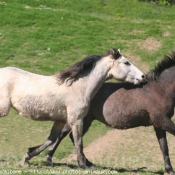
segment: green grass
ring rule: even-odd
[[[159,6],[153,3],[138,2],[137,0],[97,0],[93,1],[87,0],[32,0],[28,1],[20,0],[0,0],[0,67],[9,66],[13,66],[37,73],[51,75],[63,70],[84,57],[91,54],[101,54],[107,51],[111,48],[120,48],[123,54],[126,52],[140,57],[143,65],[146,64],[152,69],[158,61],[163,58],[163,55],[168,53],[175,48],[175,12],[175,7]],[[0,169],[19,169],[23,171],[22,174],[32,174],[30,170],[37,169],[41,170],[53,169],[46,166],[43,162],[45,159],[44,153],[32,160],[35,165],[31,168],[26,167],[22,168],[17,166],[17,162],[22,158],[28,147],[43,143],[49,133],[52,123],[50,122],[36,122],[20,117],[15,111],[11,111],[8,117],[2,118],[0,124],[1,145],[0,148]],[[95,122],[84,139],[85,146],[109,130],[99,122]],[[60,146],[55,155],[55,161],[57,162],[64,157],[70,154],[74,148],[67,137]],[[153,38],[162,44],[160,47],[154,50],[149,50],[145,47],[141,47],[145,42],[147,38]],[[57,166],[52,170],[63,170],[67,168],[70,170],[67,166]],[[153,174],[148,172],[138,172],[142,174]],[[131,171],[121,174],[129,174],[135,173]],[[166,31],[169,35],[164,35]]]
[[[0,66],[16,66],[38,72],[50,74],[69,66],[71,63],[81,59],[86,55],[97,53],[103,53],[112,47],[117,47],[122,49],[124,54],[124,50],[130,50],[138,54],[146,61],[153,62],[153,66],[156,60],[161,59],[161,55],[166,53],[174,48],[174,40],[172,39],[175,33],[173,26],[175,15],[173,12],[174,7],[161,7],[151,4],[134,1],[106,1],[102,1],[98,0],[92,3],[89,1],[41,1],[31,0],[30,2],[17,0],[15,1],[0,1],[2,2],[6,2],[7,5],[0,5],[1,14],[0,27],[0,42],[1,46],[0,49],[1,57]],[[137,49],[139,48],[133,42],[142,41],[148,37],[153,37],[163,42],[162,48],[152,55],[146,50]],[[163,33],[167,31],[171,32],[171,36],[167,37],[163,37]],[[142,34],[133,33],[134,30],[142,31]]]

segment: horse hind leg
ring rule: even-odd
[[[21,166],[22,165],[26,162],[27,162],[31,159],[39,154],[45,149],[49,146],[53,144],[56,141],[57,137],[57,136],[61,131],[65,124],[66,123],[55,121],[53,125],[49,136],[47,140],[44,144],[37,146],[29,148],[28,147],[28,151],[25,155],[21,162]]]
[[[66,123],[60,134],[58,133],[57,139],[56,139],[55,143],[52,144],[49,150],[46,154],[47,158],[46,157],[46,162],[50,164],[52,166],[53,166],[52,159],[53,155],[55,152],[57,148],[62,140],[63,139],[65,138],[70,131],[71,129],[69,125],[67,124]]]
[[[70,124],[66,124],[60,134],[59,136],[58,134],[58,138],[54,144],[52,144],[49,150],[46,155],[47,155],[47,157],[46,162],[50,164],[51,166],[52,164],[52,159],[53,155],[55,152],[60,143],[67,135],[71,130],[70,126],[68,125]],[[89,118],[91,117],[86,117],[85,119],[84,117],[83,124],[84,122],[83,127],[83,137],[84,135],[88,130],[91,125],[91,124],[93,120],[94,119]],[[85,160],[85,162],[86,166],[90,167],[94,165],[93,163],[88,160],[85,156],[84,154]],[[74,146],[74,141],[72,133],[72,131],[69,135],[71,140]]]
[[[50,149],[49,150],[46,154],[47,158],[46,157],[46,162],[50,164],[52,166],[53,166],[52,159],[53,155],[55,152],[60,143],[67,135],[71,130],[70,126],[68,125],[70,124],[66,124],[60,134],[60,136],[58,133],[58,137],[55,143],[51,145]],[[86,122],[85,123],[85,124],[83,128],[83,135],[87,132],[92,122],[91,120],[90,122],[88,121]],[[84,154],[85,153],[83,153],[85,165],[88,167],[94,166],[94,164],[88,160]],[[72,142],[75,147],[73,136],[71,131],[70,135],[69,135]]]

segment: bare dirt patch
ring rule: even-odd
[[[156,39],[152,37],[148,37],[147,39],[143,41],[138,43],[138,45],[141,49],[151,51],[153,52],[158,50],[162,45],[162,43]]]
[[[170,36],[170,32],[166,31],[168,32],[164,32],[163,35],[163,36],[167,37]]]

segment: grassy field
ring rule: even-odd
[[[63,70],[88,55],[105,53],[111,48],[120,48],[123,54],[136,64],[139,68],[145,71],[154,67],[157,62],[166,54],[175,48],[175,7],[161,6],[151,3],[138,2],[137,0],[97,0],[93,1],[87,0],[32,0],[28,1],[20,0],[0,0],[0,67],[9,66],[13,66],[33,72],[47,75],[51,75]],[[0,170],[19,170],[23,174],[33,174],[38,173],[42,174],[51,173],[55,175],[56,171],[73,170],[67,166],[63,164],[51,168],[45,165],[44,161],[45,159],[44,153],[30,161],[33,163],[31,167],[19,167],[18,163],[26,151],[29,146],[34,146],[43,143],[49,133],[52,123],[50,122],[36,122],[20,117],[16,112],[12,110],[8,117],[2,118],[0,124],[1,145],[0,146]],[[110,129],[95,121],[89,132],[85,137],[84,142],[85,146],[108,131]],[[53,161],[58,162],[63,158],[69,155],[74,148],[67,137],[60,146]],[[154,174],[154,172],[134,172],[119,172],[122,174]],[[112,174],[111,169],[106,168],[104,171]],[[100,168],[95,168],[91,171],[104,170]],[[75,169],[81,173],[85,172],[80,169]],[[72,172],[73,175],[79,172]]]

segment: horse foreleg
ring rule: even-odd
[[[39,154],[45,149],[49,146],[53,144],[56,140],[57,139],[57,135],[60,134],[61,131],[65,124],[65,123],[60,122],[56,121],[55,121],[53,125],[49,136],[47,140],[44,144],[34,147],[29,148],[27,153],[25,155],[23,159],[22,163],[26,162],[33,158],[33,157],[38,155]]]
[[[89,127],[90,127],[93,120],[94,119],[92,119],[89,117],[85,117],[83,123],[84,123],[83,126],[83,137],[89,129]],[[90,167],[95,165],[94,164],[88,160],[84,154],[83,152],[84,158],[84,162],[85,160],[86,166]],[[72,132],[70,132],[69,136],[74,146],[74,141]]]
[[[74,140],[74,144],[77,152],[77,159],[79,167],[84,168],[86,167],[85,159],[83,151],[83,142],[82,138],[83,126],[83,119],[80,119],[76,120],[74,124],[71,127],[73,135]]]
[[[166,135],[166,131],[163,130],[159,128],[154,128],[156,133],[157,138],[160,146],[160,148],[163,154],[165,167],[166,172],[172,175],[175,175],[175,173],[172,167],[169,155],[169,152],[167,142]]]
[[[55,152],[57,148],[62,140],[63,139],[65,138],[70,131],[71,129],[69,125],[67,124],[66,123],[61,132],[62,133],[58,133],[58,136],[56,140],[51,146],[49,150],[46,155],[47,155],[47,157],[46,162],[48,162],[51,166],[52,164],[52,159],[53,155]]]

